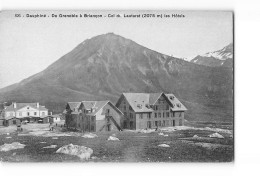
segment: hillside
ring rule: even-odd
[[[122,92],[157,92],[161,91],[168,92],[173,92],[184,104],[188,108],[187,117],[188,120],[223,120],[228,121],[232,120],[233,114],[233,74],[231,69],[223,67],[206,67],[192,63],[162,54],[142,46],[130,40],[109,32],[108,34],[100,35],[84,41],[71,51],[59,59],[45,70],[30,77],[10,87],[11,89],[4,88],[0,90],[0,96],[1,102],[8,101],[25,102],[38,101],[42,104],[45,104],[47,108],[56,112],[60,112],[65,108],[65,103],[69,101],[97,100],[110,99],[114,104]]]
[[[213,67],[227,67],[232,68],[233,66],[233,43],[230,44],[219,50],[211,52],[205,53],[206,54],[196,56],[195,58],[191,60],[192,63],[196,63],[196,64],[208,66]]]

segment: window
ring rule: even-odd
[[[164,119],[162,125],[164,127],[166,123]]]
[[[133,115],[134,114],[130,113],[130,119],[133,119]],[[140,113],[140,117],[141,119],[141,115]]]
[[[174,117],[174,112],[171,112],[171,117]]]
[[[124,116],[127,117],[127,112],[124,112]]]
[[[133,123],[134,124],[132,120],[130,123],[130,129],[134,128],[133,127]]]
[[[154,113],[154,117],[157,118],[157,113]]]
[[[131,106],[129,106],[129,110],[132,111],[133,110]]]
[[[94,125],[91,125],[91,130],[93,133],[94,129]]]
[[[161,117],[161,113],[159,111],[158,116],[160,119]]]
[[[167,103],[166,108],[166,110],[169,110],[169,105]]]
[[[95,121],[95,117],[93,115],[91,118],[92,123],[93,122]]]
[[[151,128],[151,121],[147,121],[147,128]]]
[[[140,120],[141,119],[143,119],[143,114],[141,112],[139,115]]]
[[[158,127],[158,121],[155,121],[155,126]]]
[[[124,104],[124,110],[126,110],[126,106]]]
[[[34,112],[34,115],[37,115],[37,112]]]
[[[165,113],[163,111],[163,119],[165,117]]]
[[[161,121],[158,121],[158,126],[161,126]]]
[[[27,116],[30,116],[30,114],[31,113],[27,112]],[[44,115],[44,113],[41,114]]]
[[[169,126],[169,120],[166,120],[166,126]]]
[[[109,114],[110,113],[110,109],[106,109],[106,113]]]
[[[42,115],[45,115],[45,112],[42,112]]]
[[[158,110],[158,106],[156,105],[154,105],[154,110]]]
[[[175,120],[172,121],[172,126],[175,126]]]
[[[127,128],[127,121],[124,121],[123,124],[124,128]]]
[[[159,104],[163,104],[164,103],[164,99],[159,99],[158,103],[159,101]]]
[[[151,114],[149,113],[147,115],[149,120],[151,118]]]
[[[169,112],[166,112],[166,117],[169,117]]]
[[[16,120],[13,120],[13,124],[16,124]]]

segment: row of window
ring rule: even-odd
[[[161,112],[163,113],[159,112],[155,112],[154,114],[154,118],[158,118],[157,117],[159,118],[164,117],[162,118],[166,117],[167,117],[167,118],[171,116],[172,117],[181,117],[182,115],[182,113],[180,112],[170,112],[172,113],[168,112]]]
[[[90,116],[92,117],[87,116],[86,118],[81,116],[78,117],[80,118],[78,118],[80,122],[83,121],[89,121],[90,119],[91,122],[95,122],[95,116]]]
[[[30,112],[32,113],[28,112],[25,114],[28,116],[33,115],[31,116],[35,115],[36,117],[37,113],[38,112]],[[8,114],[10,114],[10,116],[14,116],[15,113],[12,112]],[[22,112],[20,112],[19,111],[18,116],[22,116]],[[42,112],[41,116],[42,114],[44,117],[45,113],[46,112]]]
[[[170,108],[171,107],[167,104],[165,105],[154,105],[153,108],[155,111],[160,110],[169,110]]]
[[[84,130],[88,131],[89,127],[89,125],[85,125],[85,126],[81,124],[82,123],[78,123],[78,128],[82,127],[81,126],[81,125],[86,128]],[[95,131],[95,127],[92,123],[92,125],[90,125],[90,131],[94,132]]]
[[[147,128],[156,127],[162,127],[171,126],[175,126],[177,125],[175,120],[164,120],[162,121],[147,121]],[[179,124],[180,126],[184,125],[182,123],[182,119],[179,119]]]
[[[164,117],[169,118],[170,116],[173,117],[182,117],[182,113],[184,112],[161,112],[163,113],[159,112],[155,112],[154,114],[154,118],[166,118]],[[143,119],[144,115],[145,114],[148,119],[152,118],[151,117],[151,113],[141,113],[139,115],[140,120],[141,119]],[[129,114],[130,119],[133,119],[133,115],[134,114],[130,113]],[[128,117],[127,114],[127,112],[124,112],[124,116],[127,117]]]
[[[123,107],[124,112],[125,111],[127,110],[127,106],[125,104]],[[128,106],[128,110],[131,111],[133,110],[131,106]]]
[[[134,123],[135,122],[131,121],[129,123],[129,128],[132,129],[134,128]],[[123,126],[123,128],[127,128],[127,121],[124,121]]]
[[[182,126],[183,124],[183,123],[182,119],[179,119],[179,124],[176,124],[176,121],[174,120],[170,120],[154,121],[147,121],[147,128],[158,127],[176,126],[176,125]],[[134,128],[134,123],[135,122],[131,121],[129,123],[129,128],[132,129]],[[123,127],[126,128],[127,128],[127,121],[124,121]]]
[[[129,113],[129,118],[132,119],[133,119],[133,114],[131,113]],[[124,116],[127,117],[127,112],[124,112]]]

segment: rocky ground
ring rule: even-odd
[[[57,127],[53,132],[49,130],[48,124],[28,124],[23,126],[23,132],[16,132],[16,127],[0,127],[0,159],[4,162],[232,162],[234,158],[233,130],[228,128],[224,129],[213,127],[190,127],[186,126],[182,127],[175,127],[165,128],[159,131],[149,130],[142,130],[136,131],[126,130],[122,132],[98,133],[82,133],[61,131],[61,127]]]

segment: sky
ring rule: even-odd
[[[233,41],[233,21],[231,12],[217,11],[1,11],[0,16],[0,88],[16,83],[24,79],[45,69],[61,57],[70,51],[86,39],[92,38],[94,36],[111,32],[132,40],[146,47],[164,54],[171,55],[175,57],[191,59],[200,54],[220,49],[227,45]],[[74,14],[78,15],[81,14],[101,14],[107,17],[99,18],[79,18],[59,17],[59,14],[67,15]],[[132,17],[126,18],[124,14],[130,15],[133,14],[155,14],[156,17],[136,18]],[[156,15],[160,14],[164,15],[180,14],[186,16],[181,18],[165,17],[161,18]],[[33,15],[42,14],[50,17],[26,17],[27,14]],[[108,17],[108,14],[118,14],[122,17]],[[15,14],[20,14],[22,17],[15,17]],[[52,17],[52,14],[57,15],[57,17]]]

